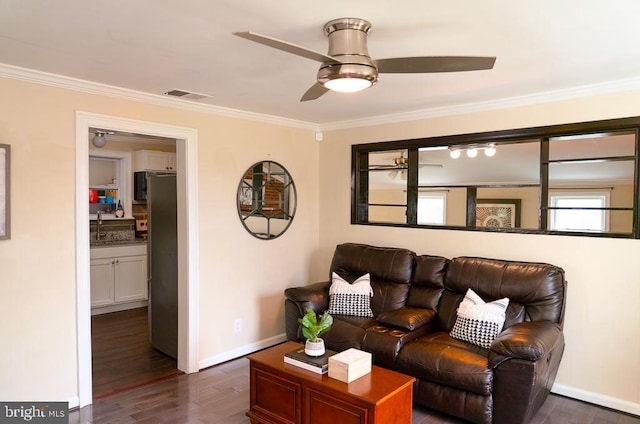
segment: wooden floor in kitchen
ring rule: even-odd
[[[175,375],[175,361],[166,365],[151,352],[149,359],[143,360],[134,352],[147,350],[141,347],[147,339],[145,311],[122,313],[121,318],[104,316],[93,320],[93,329],[96,342],[103,342],[111,347],[99,352],[94,352],[94,361],[100,369],[93,372],[102,380],[97,386],[104,394],[98,398],[94,397],[94,404],[70,413],[70,423],[150,423],[250,424],[245,414],[249,406],[249,361],[244,357],[188,375]],[[552,394],[530,424],[640,424],[640,417],[633,416]],[[463,422],[428,410],[419,406],[413,406],[413,424],[463,424]],[[122,352],[107,341],[117,337],[123,337]],[[155,368],[148,364],[156,364],[159,368],[154,372],[148,370]],[[143,378],[131,377],[138,372]],[[132,353],[132,357],[128,359],[126,351]]]
[[[182,374],[177,369],[177,361],[152,348],[148,340],[147,307],[92,316],[92,351],[93,383],[93,399],[97,400],[118,393],[146,385]]]

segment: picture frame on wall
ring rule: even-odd
[[[476,227],[503,228],[520,228],[520,213],[521,199],[478,199],[476,205]]]
[[[10,239],[10,145],[4,144],[0,144],[0,240],[6,240]]]

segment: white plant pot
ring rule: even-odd
[[[307,339],[305,346],[305,354],[309,356],[317,357],[318,356],[322,356],[325,352],[325,347],[324,340],[320,338],[315,342],[313,342]]]

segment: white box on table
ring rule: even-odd
[[[329,377],[348,383],[371,372],[372,357],[371,353],[366,352],[353,348],[349,349],[330,357],[329,358],[329,369],[328,373]]]

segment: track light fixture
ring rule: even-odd
[[[476,144],[460,146],[449,146],[450,156],[451,158],[456,159],[460,157],[462,152],[466,152],[466,154],[469,158],[473,158],[477,156],[479,151],[483,151],[486,157],[490,157],[494,156],[497,150],[494,143],[486,143],[484,144]]]

